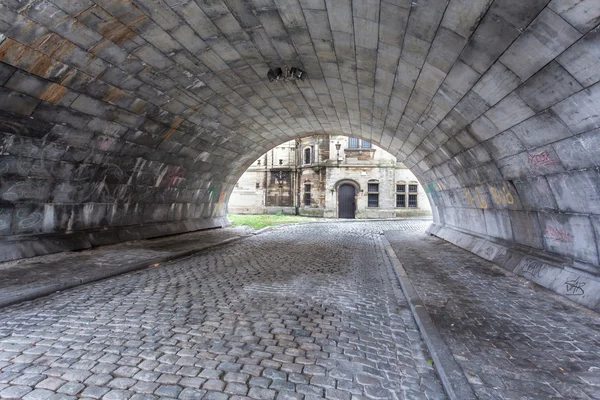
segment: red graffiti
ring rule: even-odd
[[[574,238],[572,234],[561,229],[548,226],[545,230],[546,237],[553,241],[563,243],[572,243]]]
[[[180,166],[176,166],[170,168],[165,177],[164,181],[164,186],[171,188],[175,187],[181,183],[184,179],[186,174],[186,170]]]
[[[538,168],[545,166],[549,166],[559,164],[559,161],[553,159],[548,151],[545,151],[538,154],[528,154],[528,162],[530,166],[534,171]]]

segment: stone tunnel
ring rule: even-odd
[[[600,1],[594,0],[130,0],[0,0],[0,260],[8,260],[227,225],[227,199],[238,178],[260,154],[290,139],[316,134],[341,134],[364,138],[394,154],[413,171],[427,191],[435,216],[429,232],[551,289],[569,295],[564,279],[584,279],[589,290],[577,300],[593,308],[600,303]],[[306,72],[303,80],[269,82],[268,70],[293,67]]]

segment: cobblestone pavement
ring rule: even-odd
[[[598,315],[567,303],[548,291],[516,276],[507,276],[506,272],[486,261],[444,241],[421,232],[386,232],[386,236],[397,254],[436,325],[480,399],[600,399],[600,319]]]
[[[422,230],[429,222],[408,221],[404,222],[363,222],[299,225],[283,227],[177,261],[84,286],[0,310],[0,398],[47,399],[265,399],[444,399],[445,395],[430,364],[428,355],[387,258],[382,250],[380,232],[391,229]]]
[[[0,305],[12,304],[17,300],[36,298],[40,290],[46,294],[69,287],[77,286],[83,282],[90,282],[136,269],[136,266],[147,266],[154,263],[159,259],[197,251],[201,247],[209,247],[229,239],[250,234],[248,227],[207,230],[146,240],[128,242],[116,245],[104,246],[83,251],[54,254],[0,263]]]

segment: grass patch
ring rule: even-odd
[[[289,215],[247,215],[229,214],[228,218],[232,223],[232,227],[243,226],[249,226],[256,230],[269,226],[292,223],[309,222],[315,221],[320,219],[308,217]]]

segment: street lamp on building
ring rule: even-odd
[[[280,188],[282,188],[284,184],[285,176],[283,172],[282,171],[278,171],[278,172],[275,176],[275,177]]]
[[[339,165],[340,162],[340,157],[339,153],[341,146],[341,145],[338,140],[338,142],[335,145],[335,147],[337,151],[337,155],[336,160]]]

